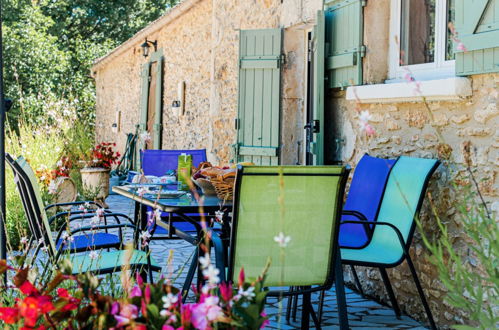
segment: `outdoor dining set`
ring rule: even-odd
[[[199,267],[199,259],[207,251],[215,251],[211,259],[219,271],[220,281],[236,282],[240,269],[244,268],[247,278],[257,278],[266,268],[265,285],[269,291],[268,296],[288,297],[287,313],[295,312],[300,303],[302,312],[301,326],[307,329],[311,321],[319,329],[323,312],[323,301],[328,289],[335,286],[341,328],[349,328],[342,265],[350,267],[358,290],[362,293],[362,287],[354,267],[365,266],[379,269],[394,312],[398,318],[401,314],[386,269],[396,267],[406,260],[413,278],[431,327],[436,327],[410,255],[409,250],[428,182],[439,165],[438,160],[402,156],[396,159],[377,158],[366,154],[360,159],[349,182],[350,168],[345,166],[238,166],[232,200],[224,200],[216,196],[204,195],[192,185],[188,191],[178,191],[176,183],[137,183],[130,180],[112,188],[114,192],[134,202],[133,216],[96,207],[92,210],[82,210],[81,206],[91,202],[76,202],[65,205],[68,209],[49,217],[48,211],[61,205],[44,206],[35,174],[25,159],[5,156],[14,173],[16,182],[29,223],[35,255],[43,248],[55,265],[63,259],[70,259],[74,274],[89,272],[100,274],[119,272],[124,267],[140,272],[146,280],[153,282],[167,260],[154,260],[149,251],[148,244],[143,244],[144,234],[151,240],[183,239],[196,247],[182,291],[182,297],[186,300],[193,283],[201,284],[205,279]],[[206,161],[206,150],[144,150],[142,156],[141,175],[161,176],[176,168],[179,155],[190,154],[194,167]],[[133,233],[133,248],[125,245],[124,233],[127,229]],[[77,220],[84,225],[70,227],[61,219],[69,217],[69,222]],[[320,292],[318,303],[310,301],[313,292]],[[90,256],[90,251],[100,251],[98,260]],[[95,216],[105,221],[95,224]],[[73,238],[69,243],[63,240],[69,235]]]

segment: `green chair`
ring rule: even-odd
[[[58,264],[63,257],[69,259],[73,266],[72,274],[91,272],[97,274],[115,273],[125,267],[145,274],[147,271],[152,282],[152,271],[160,271],[161,267],[150,257],[146,246],[144,251],[138,250],[120,250],[114,251],[94,250],[76,254],[69,250],[64,250],[62,246],[57,246],[52,234],[48,218],[43,205],[43,201],[39,192],[38,185],[35,174],[25,159],[21,157],[16,160],[6,153],[6,160],[13,170],[15,179],[32,234],[39,244],[37,249],[43,246],[53,264]],[[136,230],[134,225],[127,223],[119,223],[108,225],[101,225],[82,227],[72,231],[71,235],[82,232],[93,232],[100,230],[130,228]],[[104,213],[103,218],[110,217],[123,216],[118,213]],[[59,239],[65,228],[62,227],[57,234]],[[47,265],[46,269],[51,268]]]
[[[432,329],[436,328],[434,321],[409,253],[409,249],[416,226],[415,220],[418,215],[422,205],[429,180],[436,169],[439,165],[439,161],[434,159],[426,159],[401,156],[391,170],[380,207],[377,219],[368,219],[368,223],[374,228],[371,239],[367,245],[361,248],[341,248],[342,263],[348,265],[374,267],[378,267],[396,315],[400,317],[400,310],[394,295],[386,270],[397,266],[406,260],[412,275]],[[364,227],[367,221],[355,221],[342,221],[341,224],[356,224]]]
[[[237,282],[238,271],[243,268],[248,277],[257,278],[261,273],[270,257],[271,263],[264,284],[270,288],[269,295],[278,297],[303,295],[302,329],[308,329],[311,315],[316,327],[321,327],[311,304],[311,293],[330,288],[335,280],[342,328],[348,328],[343,280],[339,259],[338,237],[341,208],[348,171],[344,167],[334,166],[287,166],[277,167],[260,166],[256,167],[238,167],[236,183],[227,274],[228,281]],[[281,233],[292,238],[286,247],[282,247],[273,239]],[[291,286],[297,287],[294,291],[288,291]]]

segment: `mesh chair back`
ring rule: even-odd
[[[343,208],[345,210],[356,211],[361,213],[370,221],[376,220],[389,174],[396,160],[392,159],[386,159],[373,157],[365,154],[357,164],[350,186],[347,198]],[[370,236],[364,227],[359,225],[346,223],[340,226],[339,243],[342,247],[360,248],[368,243]],[[349,220],[360,220],[352,215],[342,215],[342,221]]]
[[[9,163],[14,171],[16,178],[18,181],[18,187],[22,196],[24,208],[28,219],[31,223],[30,229],[34,230],[35,237],[38,239],[42,238],[49,249],[49,253],[55,256],[56,250],[56,246],[51,234],[51,230],[46,212],[45,211],[43,200],[40,193],[40,188],[35,174],[28,162],[21,156],[16,160]]]
[[[270,256],[271,262],[265,284],[272,287],[289,286],[328,285],[332,284],[333,268],[337,246],[337,237],[342,200],[348,171],[344,167],[334,166],[296,166],[272,167],[260,166],[240,168],[237,174],[231,244],[231,259],[228,278],[237,282],[237,275],[243,266],[248,277],[256,277],[260,275]],[[289,243],[283,250],[274,239],[281,232],[292,238]]]
[[[423,201],[425,192],[429,179],[438,166],[440,161],[433,159],[426,159],[401,156],[393,167],[389,177],[378,215],[378,221],[390,223],[397,227],[401,233],[405,243],[408,247],[412,238],[415,227],[415,218],[419,212]],[[403,251],[397,236],[391,228],[387,226],[377,226],[373,233],[372,242],[381,241],[386,248],[399,252],[402,259]]]
[[[197,167],[201,162],[205,162],[207,160],[206,149],[192,150],[154,150],[148,149],[141,152],[142,162],[142,168],[145,175],[162,176],[166,175],[167,171],[176,170],[178,166],[178,157],[183,153],[192,155],[193,165]]]

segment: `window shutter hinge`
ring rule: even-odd
[[[280,63],[283,67],[286,63],[286,56],[284,53],[280,55]]]
[[[367,6],[367,0],[362,0],[361,3],[362,8],[363,7]]]
[[[366,45],[365,47],[364,45],[360,47],[360,53],[361,57],[365,57],[366,53]]]
[[[238,130],[239,130],[240,126],[239,123],[239,119],[236,118],[235,121],[235,129]]]

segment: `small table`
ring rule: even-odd
[[[175,213],[183,220],[192,224],[196,229],[196,236],[172,227],[171,224],[161,221],[157,222],[158,225],[172,232],[177,236],[198,247],[199,239],[201,236],[202,227],[200,221],[195,219],[188,215],[193,213],[202,214],[213,214],[217,211],[224,211],[225,215],[223,220],[222,227],[223,236],[229,237],[230,229],[227,214],[232,208],[232,203],[226,203],[224,204],[222,200],[215,196],[200,195],[195,197],[189,192],[179,197],[171,198],[162,198],[151,194],[138,195],[137,190],[141,187],[147,187],[152,185],[129,185],[125,186],[115,186],[112,188],[113,192],[135,201],[134,220],[136,224],[141,230],[145,230],[147,226],[147,206],[163,211],[161,212]],[[198,268],[198,281],[202,281],[202,275],[199,270],[196,260],[193,260],[189,271],[184,289],[189,289],[190,285],[189,277],[193,277],[196,267]],[[135,235],[135,243],[139,244],[139,231]],[[175,191],[171,190],[163,189],[162,192]]]

